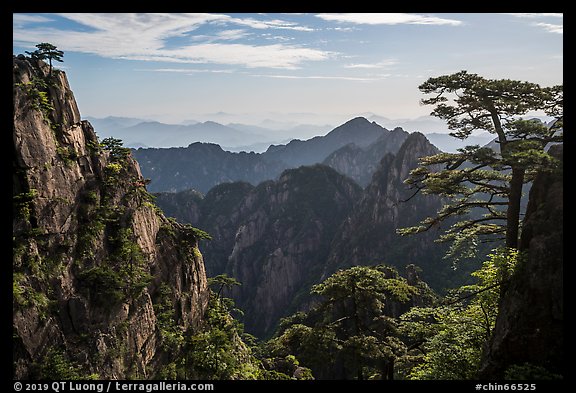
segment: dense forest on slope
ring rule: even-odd
[[[195,191],[150,195],[133,151],[114,138],[99,139],[89,122],[82,120],[65,74],[42,61],[61,54],[46,42],[29,56],[13,57],[13,379],[267,379],[563,379],[567,372],[563,356],[563,203],[562,86],[544,88],[525,82],[486,79],[464,72],[427,80],[420,89],[437,97],[424,101],[464,139],[476,128],[496,132],[500,151],[473,145],[456,153],[440,153],[422,134],[388,131],[359,117],[334,130],[320,159],[338,170],[319,163],[281,171],[277,178],[254,185],[244,182],[218,184],[203,195]],[[280,156],[298,151],[304,164],[321,139],[308,146],[303,142],[270,149]],[[475,252],[476,262],[454,271],[443,257],[447,250],[452,254]],[[542,110],[556,119],[548,124],[517,118],[530,110]],[[366,138],[350,146],[344,130],[367,126]],[[355,180],[341,173],[355,166],[363,169],[348,172],[353,177],[374,171],[364,189]],[[521,210],[523,185],[533,182],[525,217]],[[482,255],[480,246],[490,240],[491,253]],[[441,100],[443,94],[454,94],[466,100]],[[469,214],[476,208],[486,208],[486,215]]]

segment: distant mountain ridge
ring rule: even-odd
[[[139,163],[143,176],[152,180],[148,188],[151,192],[161,192],[166,191],[173,192],[192,189],[205,193],[218,184],[237,181],[245,181],[255,184],[274,178],[286,168],[286,164],[276,161],[265,161],[259,154],[242,152],[236,153],[224,151],[218,144],[203,143],[197,142],[185,147],[160,149],[156,148],[138,149],[131,152]]]
[[[202,244],[208,276],[226,273],[243,283],[232,294],[238,306],[244,311],[246,331],[263,338],[272,333],[280,318],[307,307],[309,288],[339,269],[357,265],[391,264],[401,269],[411,263],[423,268],[422,277],[438,288],[444,288],[466,276],[465,268],[455,273],[449,263],[443,260],[445,249],[434,242],[437,233],[429,233],[416,237],[405,238],[394,232],[397,227],[413,225],[426,216],[432,215],[444,204],[439,197],[419,195],[404,204],[413,191],[403,182],[409,171],[417,166],[418,158],[440,152],[421,133],[409,134],[399,128],[391,132],[390,142],[400,143],[400,147],[393,152],[385,152],[376,160],[374,173],[364,190],[349,178],[323,164],[318,164],[285,170],[277,179],[263,182],[256,186],[244,182],[224,183],[213,188],[203,197],[192,191],[156,194],[158,204],[166,214],[199,227],[211,234],[214,240]],[[349,144],[335,152],[347,159],[346,151],[360,157],[380,140],[367,146],[368,150]]]
[[[252,151],[259,153],[265,152],[272,145],[285,145],[294,140],[308,140],[315,137],[321,137],[334,127],[327,124],[300,124],[293,122],[277,122],[267,119],[258,125],[235,122],[224,123],[220,120],[212,120],[198,121],[190,119],[183,121],[178,124],[166,123],[154,120],[128,117],[110,116],[103,118],[90,117],[86,117],[100,132],[101,138],[112,137],[123,140],[125,146],[132,148],[158,148],[185,147],[192,143],[198,142],[219,144],[224,150],[233,152]],[[453,152],[462,147],[475,144],[484,145],[494,138],[487,132],[477,135],[473,135],[464,141],[451,137],[446,126],[442,120],[425,115],[415,119],[391,119],[370,113],[364,115],[356,118],[363,118],[384,128],[401,128],[410,132],[423,132],[432,143],[442,151]],[[222,117],[215,113],[215,119]],[[292,145],[288,150],[296,147]]]
[[[398,150],[402,137],[409,135],[401,130],[390,131],[364,118],[355,118],[345,123],[326,134],[303,141],[294,140],[285,145],[271,145],[265,153],[234,153],[225,151],[217,144],[194,143],[185,148],[154,149],[150,148],[133,150],[133,154],[139,163],[144,176],[151,179],[149,188],[152,192],[179,191],[192,188],[205,193],[218,184],[226,182],[243,181],[256,185],[265,180],[276,179],[285,169],[321,163],[331,154],[347,145],[352,144],[361,149],[367,149],[380,158],[385,152],[393,152]],[[364,180],[370,177],[375,168],[365,165],[358,170],[349,168],[352,163],[347,165],[348,170],[347,174],[360,183],[368,183]],[[395,142],[386,147],[388,139]],[[336,160],[333,165],[327,165],[336,167]]]
[[[282,161],[292,167],[296,167],[300,165],[308,165],[321,162],[331,153],[339,148],[351,143],[361,147],[366,147],[374,142],[389,131],[374,122],[370,122],[366,119],[362,117],[357,117],[337,127],[324,136],[318,136],[305,141],[293,140],[285,145],[271,145],[263,155],[264,158],[274,157],[274,159]]]
[[[106,119],[94,120],[95,126],[102,130],[102,137],[110,136],[123,140],[126,146],[131,147],[138,145],[165,147],[185,146],[198,141],[223,145],[229,144],[234,145],[252,143],[262,140],[262,136],[239,130],[211,121],[186,125],[168,124],[155,121],[143,121],[136,123],[124,120]]]
[[[187,120],[179,124],[170,124],[152,120],[124,117],[111,116],[103,118],[86,117],[100,131],[100,138],[112,137],[123,140],[125,146],[130,148],[145,147],[161,148],[184,147],[196,142],[215,143],[228,150],[235,151],[245,151],[256,150],[263,153],[269,145],[276,143],[283,143],[295,138],[309,138],[315,135],[323,134],[332,127],[328,125],[323,126],[302,124],[288,127],[282,130],[237,123],[224,124],[209,120],[202,122]]]

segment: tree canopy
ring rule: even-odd
[[[53,75],[52,74],[52,61],[63,62],[62,58],[64,55],[64,51],[58,50],[55,45],[48,43],[40,43],[36,45],[38,49],[33,52],[26,51],[32,58],[40,60],[48,60],[49,64],[49,76]]]
[[[422,299],[429,292],[429,288],[410,285],[393,267],[380,266],[357,266],[336,272],[323,282],[312,287],[311,293],[320,297],[318,302],[308,313],[300,312],[282,321],[280,328],[280,334],[268,343],[272,353],[279,357],[294,354],[301,361],[312,369],[319,378],[327,378],[346,379],[350,378],[363,379],[369,378],[394,379],[394,361],[406,352],[406,348],[397,334],[398,316],[405,303],[407,309],[410,301],[417,297]]]
[[[431,114],[446,121],[452,136],[464,140],[476,130],[488,131],[496,136],[492,147],[468,146],[455,153],[442,153],[422,158],[420,166],[412,171],[406,182],[414,187],[416,193],[420,192],[445,196],[449,202],[433,217],[429,217],[416,226],[398,230],[402,234],[410,234],[425,231],[452,217],[461,218],[439,240],[452,242],[451,255],[469,255],[481,241],[501,239],[509,249],[518,247],[522,189],[524,184],[532,180],[536,172],[546,170],[558,162],[545,151],[551,143],[561,143],[563,139],[563,86],[542,87],[534,83],[503,79],[489,79],[464,71],[453,74],[431,78],[419,86],[420,91],[433,96],[422,100],[422,104],[435,106]],[[547,124],[537,119],[526,119],[533,113],[543,114],[553,119]]]

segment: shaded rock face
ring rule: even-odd
[[[179,217],[180,222],[191,223],[198,223],[200,218],[200,206],[204,197],[201,193],[195,190],[186,190],[176,193],[166,192],[156,193],[154,194],[157,203],[163,205],[163,211],[167,217]]]
[[[280,317],[289,315],[301,306],[302,298],[307,296],[311,285],[318,282],[320,269],[329,252],[328,246],[340,223],[360,196],[362,190],[352,181],[326,166],[317,165],[312,167],[302,167],[284,172],[278,181],[265,183],[257,187],[245,198],[240,210],[246,212],[236,232],[233,247],[228,258],[226,271],[244,284],[233,293],[238,304],[246,313],[245,323],[247,331],[260,335],[266,335],[272,332]]]
[[[434,230],[413,236],[403,237],[396,233],[396,229],[416,224],[426,217],[435,215],[442,205],[442,201],[439,197],[420,194],[410,199],[414,192],[404,183],[404,179],[408,178],[410,171],[418,166],[418,157],[436,154],[440,151],[429,143],[425,136],[419,133],[412,133],[404,142],[396,155],[388,154],[383,157],[363,195],[350,214],[342,224],[338,234],[331,245],[331,252],[325,265],[323,277],[327,277],[338,269],[358,265],[375,265],[381,263],[393,265],[402,268],[408,264],[414,263],[423,269],[422,276],[425,281],[437,288],[447,284],[445,278],[450,272],[450,263],[442,260],[445,249],[434,242],[440,232]]]
[[[218,184],[241,181],[256,185],[263,181],[277,179],[284,170],[301,166],[323,163],[350,177],[364,186],[368,183],[381,157],[387,152],[397,152],[408,133],[400,129],[389,131],[375,123],[360,117],[351,120],[333,130],[326,135],[315,137],[305,141],[293,140],[285,145],[271,145],[267,151],[259,154],[242,152],[236,153],[223,150],[219,145],[199,142],[191,144],[185,148],[175,148],[161,149],[153,148],[133,150],[133,154],[140,164],[144,176],[151,179],[149,190],[156,192],[176,192],[192,189],[205,193]]]
[[[199,221],[188,221],[213,235],[213,240],[202,245],[206,261],[206,267],[210,276],[226,273],[240,281],[242,286],[225,295],[233,297],[237,304],[245,313],[245,327],[248,332],[261,336],[271,335],[279,319],[303,308],[310,301],[309,292],[312,285],[320,282],[338,269],[358,265],[392,264],[402,269],[411,262],[423,268],[422,277],[436,277],[436,283],[448,284],[445,276],[453,274],[450,264],[442,260],[443,250],[432,253],[439,246],[433,241],[438,234],[433,232],[406,238],[401,237],[394,232],[396,227],[414,225],[426,216],[434,214],[441,206],[441,199],[429,196],[418,196],[406,203],[400,203],[413,193],[403,182],[417,165],[419,157],[439,152],[422,134],[411,134],[404,142],[396,155],[388,154],[381,160],[370,184],[364,191],[355,182],[323,164],[284,171],[277,181],[268,181],[254,187],[246,183],[221,184],[210,191],[199,203]],[[166,211],[177,211],[172,204],[176,196],[167,198],[159,194],[158,204]],[[179,219],[189,219],[190,215],[175,217]]]
[[[322,163],[353,179],[364,188],[370,183],[372,176],[378,168],[380,160],[388,153],[396,154],[399,150],[403,143],[410,134],[399,127],[389,132],[385,132],[373,143],[365,147],[360,147],[355,144],[349,144],[331,153]]]
[[[57,354],[85,376],[96,374],[101,378],[151,378],[172,354],[164,350],[155,307],[160,300],[159,287],[171,287],[169,301],[173,306],[176,323],[183,329],[199,327],[207,304],[208,292],[202,257],[197,248],[197,241],[170,222],[151,204],[137,163],[129,155],[117,156],[118,152],[102,150],[92,126],[82,119],[64,72],[55,72],[49,80],[47,64],[19,56],[13,62],[14,95],[13,164],[13,342],[14,378],[22,379],[42,377],[42,368]]]
[[[480,377],[487,379],[501,379],[509,368],[514,365],[521,366],[526,363],[546,369],[550,373],[564,376],[566,369],[563,335],[564,327],[563,320],[563,177],[561,168],[555,172],[538,174],[530,191],[528,206],[522,228],[520,250],[527,253],[526,257],[521,261],[502,298],[492,338],[483,355]],[[563,162],[563,145],[551,146],[549,153]]]
[[[209,277],[225,273],[243,283],[231,293],[227,293],[245,313],[244,320],[246,331],[261,336],[270,334],[280,318],[289,315],[300,308],[307,297],[310,287],[319,280],[323,264],[330,250],[329,246],[340,224],[361,196],[362,190],[355,182],[326,166],[318,164],[314,166],[287,170],[275,181],[267,181],[255,187],[247,183],[226,183],[213,188],[199,204],[200,213],[199,220],[190,222],[211,234],[213,240],[202,244],[203,253],[206,257],[206,267]],[[173,199],[158,195],[158,203],[166,211],[172,210]]]

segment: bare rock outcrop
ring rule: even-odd
[[[46,63],[18,55],[13,62],[14,97],[13,158],[13,329],[13,377],[20,379],[45,377],[51,363],[62,361],[83,378],[95,375],[101,378],[150,378],[155,376],[162,363],[172,355],[165,348],[161,330],[157,323],[156,304],[162,301],[172,304],[177,325],[183,330],[200,325],[208,299],[208,291],[203,261],[195,238],[164,217],[152,203],[138,165],[127,149],[117,146],[102,147],[90,123],[82,120],[64,71],[53,71],[50,77]],[[158,289],[170,287],[168,295]]]

